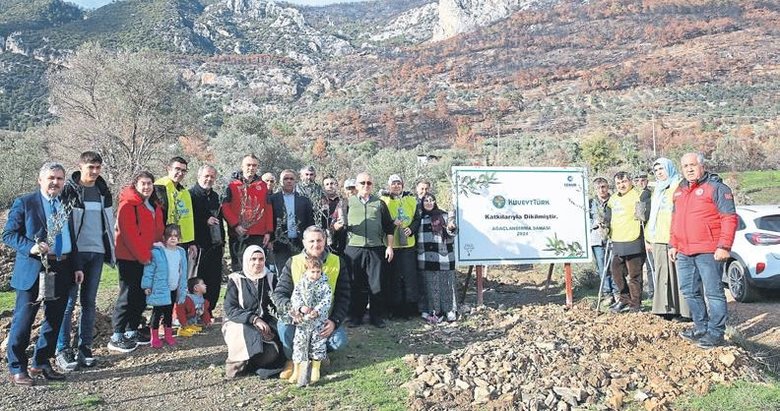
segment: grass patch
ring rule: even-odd
[[[88,395],[78,400],[77,407],[96,407],[103,404],[104,400],[100,397],[96,395]]]
[[[0,312],[14,309],[15,301],[15,291],[8,291],[6,292],[0,292]]]
[[[447,352],[450,348],[434,344],[423,347],[411,347],[398,341],[400,336],[406,335],[423,326],[419,321],[407,321],[403,322],[390,322],[387,329],[379,330],[369,326],[349,330],[350,343],[347,349],[331,354],[332,366],[324,370],[324,378],[318,384],[303,388],[284,382],[279,382],[279,391],[263,399],[264,408],[303,409],[334,409],[353,408],[379,410],[408,410],[408,390],[401,386],[412,378],[412,370],[403,360],[403,356],[416,351],[430,353]]]
[[[739,190],[749,196],[753,204],[777,204],[780,197],[780,171],[748,171],[739,174],[740,185]]]
[[[752,383],[743,381],[738,381],[731,385],[718,385],[713,390],[701,397],[688,397],[678,401],[675,408],[687,411],[720,411],[725,410],[760,411],[777,410],[780,403],[780,386],[776,381],[769,384]]]
[[[98,292],[98,305],[103,308],[106,302],[113,306],[118,288],[119,277],[118,279],[118,272],[116,268],[112,268],[108,265],[104,265]],[[16,295],[14,291],[10,291],[6,292],[0,292],[0,311],[13,310],[15,303],[15,299]]]

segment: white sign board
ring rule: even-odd
[[[569,263],[590,261],[588,197],[587,192],[587,174],[584,168],[523,168],[501,167],[452,167],[458,233],[455,252],[458,265],[491,265],[537,263]]]

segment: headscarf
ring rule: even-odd
[[[262,253],[265,258],[265,254],[266,255],[262,247],[255,245],[250,245],[244,251],[242,260],[243,262],[243,272],[246,277],[252,280],[257,280],[265,277],[267,273],[264,265],[263,270],[260,274],[256,274],[249,271],[251,256],[256,253]]]
[[[427,198],[431,198],[434,202],[434,207],[430,211],[426,210],[424,206],[422,208],[422,216],[430,216],[431,222],[432,232],[436,235],[442,236],[444,229],[445,221],[443,216],[445,212],[438,208],[438,204],[434,195],[429,193],[424,195],[422,201],[423,205]]]
[[[666,191],[672,184],[681,180],[681,176],[678,172],[674,164],[669,158],[662,157],[654,162],[653,169],[658,165],[662,166],[666,172],[668,178],[662,181],[658,180],[655,183],[655,187],[652,193],[650,216],[648,222],[647,231],[651,233],[655,233],[655,227],[658,213],[663,202],[663,197]]]

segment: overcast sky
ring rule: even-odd
[[[335,3],[344,3],[360,1],[366,1],[364,0],[287,0],[288,2],[293,3],[304,5],[316,5],[318,6]],[[82,7],[87,8],[96,8],[109,3],[113,0],[65,0],[65,1],[74,3]]]

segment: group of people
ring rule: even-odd
[[[328,175],[319,186],[314,167],[281,171],[278,184],[273,173],[260,174],[259,158],[248,153],[222,195],[214,191],[217,169],[207,164],[198,169],[197,181],[190,189],[183,185],[189,163],[178,155],[167,162],[166,175],[156,180],[149,171],[138,171],[119,193],[115,219],[113,196],[101,174],[103,161],[99,153],[88,151],[81,155],[77,170],[67,177],[63,165],[49,161],[39,170],[39,190],[15,199],[2,238],[17,254],[11,285],[17,293],[7,353],[11,381],[17,385],[33,385],[35,377],[62,381],[65,372],[96,365],[93,348],[97,293],[104,263],[119,268],[119,290],[112,317],[113,330],[107,349],[126,354],[147,343],[154,348],[176,345],[176,337],[191,336],[210,324],[221,292],[224,246],[228,247],[232,263],[223,305],[222,333],[227,345],[226,377],[254,373],[265,378],[277,373],[292,382],[317,382],[325,353],[347,345],[345,326],[356,327],[363,324],[367,310],[369,323],[383,329],[386,317],[406,319],[418,315],[430,322],[456,321],[453,239],[457,231],[453,219],[438,207],[428,181],[417,182],[415,194],[404,190],[404,180],[398,175],[391,175],[386,189],[375,195],[372,176],[365,172],[345,181],[340,193],[338,180]],[[41,304],[44,308],[44,319],[30,366],[27,352],[33,320]],[[71,318],[77,302],[82,306],[77,331],[72,339]],[[152,305],[149,322],[143,312]]]
[[[653,163],[652,170],[655,177],[654,187],[650,191],[646,175],[637,177],[637,187],[627,172],[619,172],[614,175],[615,194],[610,194],[609,182],[600,176],[593,181],[595,196],[590,200],[591,232],[590,240],[597,269],[601,276],[601,293],[613,301],[609,309],[614,313],[641,312],[643,267],[647,263],[651,283],[652,313],[671,319],[692,320],[694,326],[679,335],[705,349],[723,345],[727,312],[725,295],[721,280],[724,264],[729,258],[738,222],[732,192],[719,176],[705,170],[703,155],[689,152],[680,159],[682,174],[670,159],[662,157]]]

